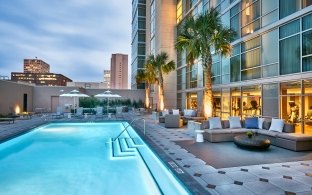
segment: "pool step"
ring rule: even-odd
[[[118,138],[118,139],[114,141],[111,138],[111,142],[112,146],[111,149],[112,153],[111,155],[111,159],[131,158],[135,157],[137,155],[137,151],[136,148],[133,148],[129,147],[125,139],[126,138]]]
[[[123,138],[125,139],[127,143],[130,148],[136,148],[143,145],[142,141],[138,138]]]

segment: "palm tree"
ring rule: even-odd
[[[165,52],[161,52],[155,56],[153,55],[148,56],[147,60],[147,64],[150,64],[156,71],[159,89],[159,109],[162,110],[164,109],[164,92],[163,75],[167,74],[174,70],[175,70],[175,64],[173,60],[172,60],[168,62],[168,54]]]
[[[146,95],[145,100],[145,104],[146,108],[149,108],[150,106],[149,98],[150,96],[150,86],[153,84],[157,83],[157,78],[156,73],[154,67],[150,64],[146,63],[144,67],[146,68],[137,72],[139,73],[136,76],[136,83],[141,83],[145,82],[145,93]]]
[[[227,27],[224,27],[221,22],[219,12],[215,10],[210,10],[209,12],[205,12],[196,17],[197,18],[191,17],[187,18],[181,30],[178,35],[176,45],[176,49],[180,52],[186,49],[187,55],[188,64],[194,63],[194,60],[200,57],[204,71],[205,88],[204,91],[204,100],[203,104],[205,117],[209,117],[212,116],[213,101],[212,90],[212,74],[211,70],[212,66],[212,52],[214,51],[215,54],[219,54],[222,56],[227,56],[231,54],[232,47],[230,43],[234,40],[235,32]]]

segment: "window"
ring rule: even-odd
[[[276,83],[272,83],[274,84],[265,84],[262,86],[263,94],[263,116],[278,117],[279,115],[279,111],[278,113],[279,108],[278,97],[278,84]]]
[[[279,5],[280,19],[281,19],[299,10],[300,6],[300,0],[279,0]]]
[[[302,0],[302,7],[304,8],[309,6],[312,5],[312,0]]]
[[[285,39],[281,41],[280,42],[280,75],[293,73],[300,72],[300,37],[301,36],[297,35],[290,38]]]
[[[248,116],[261,116],[261,86],[259,85],[256,85],[252,86],[246,86],[242,87],[242,110],[243,118],[247,117]]]
[[[248,41],[241,44],[241,52],[242,50],[241,59],[241,70],[242,68],[241,78],[242,80],[246,80],[260,78],[261,76],[261,68],[257,66],[260,66],[260,50],[261,38],[257,37],[253,39]]]
[[[296,133],[301,133],[301,85],[301,81],[297,81],[293,82],[289,82],[281,83],[280,89],[281,97],[280,95],[281,101],[281,118],[285,120],[286,122],[290,123],[294,123],[296,124],[295,129]]]
[[[231,108],[231,115],[234,116],[241,116],[241,90],[238,86],[237,88],[231,88],[231,101],[232,99]]]

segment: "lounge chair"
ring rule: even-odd
[[[123,108],[121,107],[116,107],[116,118],[122,118],[123,117],[122,112],[123,112]]]
[[[9,125],[11,122],[14,123],[15,119],[13,118],[0,118],[0,122],[8,122]]]
[[[60,106],[58,106],[56,112],[56,113],[51,114],[51,117],[54,118],[63,118],[64,116],[63,108]]]
[[[166,115],[165,116],[165,127],[168,128],[179,128],[183,126],[183,121],[180,116],[181,115],[177,115],[170,114]]]
[[[96,107],[96,111],[95,118],[103,118],[103,107]]]
[[[78,107],[74,116],[77,117],[82,118],[83,116],[83,107],[79,107],[79,109]]]

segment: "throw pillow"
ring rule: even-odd
[[[179,115],[179,110],[177,109],[172,109],[173,116],[174,115]]]
[[[192,117],[197,117],[197,110],[193,110],[191,116]]]
[[[162,112],[162,116],[168,115],[169,113],[169,111],[167,110],[163,110]]]
[[[282,132],[283,130],[284,125],[284,121],[281,119],[272,119],[271,125],[269,130],[272,131]]]
[[[258,127],[259,129],[263,129],[263,126],[264,118],[258,118]]]
[[[258,118],[256,117],[249,117],[251,118],[246,118],[245,121],[245,128],[250,129],[258,129],[259,127],[258,122]]]
[[[193,110],[186,109],[184,112],[184,116],[191,116],[193,111]]]
[[[234,117],[229,117],[230,128],[241,128],[241,126],[240,117],[232,116]]]
[[[209,119],[209,129],[220,129],[222,128],[221,123],[220,117],[212,117],[210,118]]]

